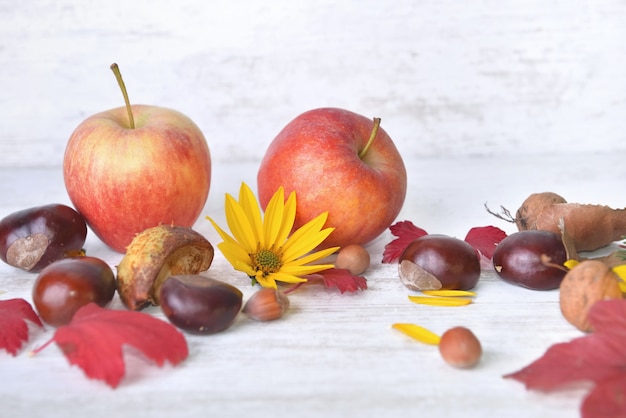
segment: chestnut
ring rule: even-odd
[[[481,271],[480,260],[476,251],[470,244],[464,241],[450,236],[432,234],[419,237],[407,246],[400,258],[400,264],[407,261],[415,264],[439,281],[441,285],[432,288],[463,290],[473,289],[479,280]],[[401,278],[405,285],[410,288],[409,284]]]
[[[172,324],[184,331],[194,334],[214,334],[225,330],[233,324],[242,307],[243,299],[242,292],[234,286],[218,280],[198,275],[173,275],[166,279],[160,289],[160,305],[164,314]]]
[[[527,230],[514,233],[506,237],[497,245],[493,255],[493,263],[495,271],[500,278],[507,282],[534,290],[550,290],[558,288],[566,273],[566,269],[562,269],[546,264],[541,258],[546,255],[552,265],[562,265],[567,259],[567,253],[560,235],[550,231],[538,230]]]
[[[79,253],[84,245],[87,233],[87,226],[83,217],[72,208],[62,204],[51,204],[22,210],[11,214],[0,220],[0,258],[8,264],[14,267],[33,272],[39,272],[46,266],[57,260]]]
[[[99,258],[84,256],[59,260],[45,267],[39,274],[33,286],[32,295],[34,305],[41,318],[50,325],[57,326],[68,324],[77,310],[81,307],[92,302],[104,307],[110,303],[116,291],[116,285],[114,273],[108,264]]]

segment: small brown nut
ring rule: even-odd
[[[243,313],[250,317],[252,319],[258,321],[270,321],[280,318],[286,313],[289,308],[290,304],[288,297],[282,292],[276,289],[270,288],[262,288],[251,296],[244,306]]]
[[[590,332],[592,328],[588,320],[589,311],[596,301],[608,299],[622,299],[623,295],[619,286],[619,277],[603,262],[596,260],[584,260],[570,270],[563,279],[560,286],[559,297],[560,309],[565,319],[581,331]]]
[[[352,275],[359,275],[364,273],[370,265],[370,254],[363,246],[356,244],[352,244],[341,248],[337,256],[335,263],[335,267],[339,269],[348,269]]]
[[[482,347],[480,342],[473,332],[467,328],[458,326],[447,330],[441,337],[438,347],[441,355],[444,360],[453,367],[462,368],[472,368],[478,363],[482,355]]]
[[[214,254],[214,250],[210,242],[200,234],[190,228],[178,226],[159,225],[145,230],[136,236],[127,248],[126,253],[117,268],[117,287],[120,298],[127,307],[133,310],[138,310],[150,304],[159,305],[159,291],[164,280],[173,275],[194,275],[206,270],[210,267]]]

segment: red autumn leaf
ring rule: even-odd
[[[93,302],[78,309],[69,325],[57,327],[54,337],[36,351],[40,351],[52,342],[56,342],[63,352],[70,364],[79,366],[89,378],[103,380],[113,388],[117,387],[125,374],[125,367],[122,348],[125,344],[134,347],[161,367],[166,360],[173,365],[177,365],[189,355],[186,339],[173,325],[145,313],[135,311],[115,310],[100,307]]]
[[[585,381],[595,383],[584,402],[581,410],[583,418],[592,418],[626,416],[626,375],[623,371],[626,367],[626,352],[623,348],[626,344],[626,300],[604,300],[595,303],[590,310],[589,320],[595,332],[567,342],[553,345],[538,359],[521,370],[504,376],[520,381],[529,389],[548,391],[561,387],[568,383]]]
[[[0,301],[0,348],[3,348],[12,355],[16,356],[18,351],[21,349],[23,342],[27,341],[29,336],[29,329],[26,321],[29,321],[43,329],[42,322],[30,304],[25,300],[20,298],[6,300]]]
[[[477,250],[484,256],[489,259],[492,259],[497,244],[508,235],[504,231],[499,228],[492,226],[485,226],[483,227],[475,227],[469,230],[464,240]]]
[[[427,235],[426,231],[416,226],[410,221],[400,221],[390,226],[390,230],[392,234],[398,238],[385,245],[382,263],[390,263],[398,261],[398,260],[408,245],[416,239],[422,236]]]
[[[367,289],[367,281],[364,277],[352,275],[347,269],[343,269],[331,268],[312,275],[307,276],[307,283],[316,281],[320,281],[328,288],[337,288],[341,293],[348,292],[354,292]]]

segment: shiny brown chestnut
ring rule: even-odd
[[[104,307],[110,303],[115,293],[116,285],[114,273],[108,264],[99,258],[84,256],[59,260],[49,265],[40,272],[33,287],[32,294],[34,305],[41,318],[47,323],[54,326],[61,326],[70,322],[75,312],[81,307],[92,302]]]
[[[71,255],[75,255],[82,250],[87,234],[87,226],[83,217],[72,208],[62,204],[51,204],[22,210],[11,214],[0,220],[0,258],[9,265],[28,271],[37,272],[53,262]]]
[[[165,315],[172,324],[184,331],[195,334],[212,334],[223,331],[232,325],[241,309],[243,300],[242,292],[234,286],[218,280],[198,275],[173,275],[166,279],[160,289],[160,305]]]
[[[441,289],[447,289],[468,290],[474,288],[479,279],[481,271],[480,260],[475,250],[471,245],[464,241],[450,236],[433,234],[420,237],[409,244],[400,258],[400,262],[407,260],[417,265],[441,282]]]
[[[552,265],[562,265],[567,259],[567,254],[560,235],[553,232],[540,230],[527,230],[513,233],[502,240],[497,246],[493,255],[493,263],[495,271],[500,278],[507,282],[534,290],[550,290],[558,288],[567,271],[556,267]],[[542,260],[542,255],[547,257],[549,265]]]

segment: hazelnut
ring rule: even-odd
[[[366,249],[362,246],[357,244],[351,244],[340,249],[335,262],[335,267],[339,269],[347,269],[353,275],[359,275],[364,273],[370,265],[370,255]]]
[[[478,363],[482,355],[482,347],[480,342],[473,332],[467,328],[459,326],[449,329],[442,335],[438,346],[441,355],[444,360],[453,367],[462,368],[472,368]]]
[[[581,331],[588,332],[592,330],[588,320],[589,311],[595,302],[606,299],[622,299],[623,295],[619,286],[619,277],[603,262],[596,260],[584,260],[567,272],[560,285],[559,296],[560,309],[565,319]]]
[[[289,308],[290,303],[288,297],[282,292],[276,289],[270,288],[262,288],[251,296],[244,306],[243,313],[252,319],[258,321],[271,321],[282,317]]]

